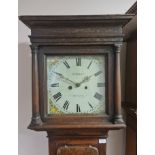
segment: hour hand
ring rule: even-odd
[[[65,77],[64,76],[63,74],[56,72],[52,71],[57,75],[61,77],[60,78],[64,79],[66,81],[73,83],[75,86],[76,84],[76,83],[69,79]]]
[[[51,71],[62,78],[64,78],[63,74],[57,72]]]

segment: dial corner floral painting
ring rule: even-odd
[[[85,56],[77,55],[71,55],[69,56],[48,56],[46,64],[47,64],[47,98],[48,103],[47,110],[48,114],[101,114],[105,113],[105,101],[106,103],[105,94],[105,90],[106,92],[105,85],[105,73],[106,75],[105,66],[105,55],[83,55]]]

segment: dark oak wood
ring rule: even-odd
[[[126,24],[132,17],[132,15],[96,15],[94,16],[20,16],[19,19],[27,25],[32,30],[31,33],[30,39],[33,44],[40,45],[83,45],[87,44],[92,45],[98,44],[99,45],[112,44],[115,42],[123,42],[122,26]]]
[[[126,134],[126,155],[137,155],[137,114],[135,109],[133,108],[130,108],[126,109],[126,115],[127,119],[126,121],[127,125]]]
[[[130,10],[127,10],[126,14],[132,14],[136,15],[137,13],[137,1],[128,9]]]
[[[102,137],[94,136],[96,137],[90,136],[65,136],[61,137],[57,136],[50,135],[50,133],[48,133],[49,139],[49,154],[52,155],[64,155],[68,154],[75,155],[75,154],[80,155],[91,155],[89,154],[98,155],[105,155],[106,153],[106,143],[99,143],[99,138],[101,138]],[[93,154],[94,153],[96,154]]]
[[[88,146],[62,146],[64,147],[60,147],[57,152],[57,155],[74,155],[72,154],[77,155],[99,155],[98,150],[96,147]]]
[[[106,119],[112,119],[114,114],[114,108],[111,107],[111,105],[109,106],[111,99],[112,101],[113,96],[113,92],[114,88],[112,84],[111,86],[110,83],[113,83],[113,79],[114,73],[110,71],[113,70],[114,66],[114,52],[113,54],[114,49],[113,47],[105,46],[78,46],[70,46],[72,47],[60,46],[62,47],[53,46],[51,47],[48,46],[44,47],[40,47],[39,52],[39,68],[43,68],[41,69],[40,78],[40,94],[46,94],[41,96],[40,95],[41,111],[42,121],[52,124],[55,124],[55,122],[59,124],[64,124],[64,122],[68,123],[69,122],[79,122],[79,124],[82,122],[89,122],[90,119],[92,123],[93,122],[101,122]],[[70,115],[72,114],[64,116],[61,115],[48,115],[47,112],[47,104],[43,104],[47,102],[47,98],[46,93],[47,95],[47,89],[45,83],[47,83],[47,79],[46,74],[47,76],[46,69],[46,57],[49,55],[77,55],[78,52],[78,54],[87,55],[105,55],[107,64],[106,71],[107,75],[106,79],[106,83],[107,87],[105,88],[109,91],[105,91],[107,92],[106,105],[106,114],[102,115]]]
[[[49,155],[56,155],[83,154],[106,155],[106,143],[99,143],[99,139],[106,139],[109,130],[113,130],[120,129],[125,127],[121,112],[121,90],[120,67],[120,52],[124,34],[122,32],[122,27],[134,16],[130,15],[96,15],[94,16],[20,16],[19,19],[28,26],[31,30],[30,40],[32,44],[32,110],[32,120],[28,128],[37,131],[47,131],[49,142]],[[104,55],[106,58],[106,80],[105,84],[106,90],[106,114],[94,115],[91,114],[87,115],[47,115],[47,90],[46,88],[47,78],[46,57],[50,55]]]
[[[121,80],[120,75],[121,77],[120,72],[120,54],[121,46],[120,44],[116,45],[118,44],[115,45],[116,50],[115,55],[115,69],[114,84],[114,94],[115,110],[114,122],[115,124],[119,124],[123,123],[122,124],[124,123],[121,113]]]
[[[30,125],[31,127],[41,125],[42,123],[40,116],[39,98],[39,81],[38,77],[39,79],[38,74],[38,61],[37,54],[38,48],[37,46],[33,46],[32,44],[31,48],[32,52],[32,119]]]
[[[132,13],[135,15],[131,21],[125,26],[123,30],[125,34],[125,38],[127,43],[126,52],[126,71],[125,90],[125,100],[123,106],[125,107],[126,115],[126,122],[127,126],[126,133],[126,155],[136,155],[137,153],[137,2],[126,12],[128,13]]]

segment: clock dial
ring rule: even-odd
[[[105,56],[88,56],[47,56],[47,84],[48,110],[48,114],[100,114],[105,112]]]

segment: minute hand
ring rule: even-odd
[[[93,75],[94,77],[94,74],[89,76],[84,77],[84,79],[78,84],[81,85],[83,83],[88,82]]]
[[[88,82],[91,78],[91,77],[99,75],[99,74],[103,72],[101,71],[98,72],[93,74],[89,76],[84,77],[84,79],[78,84],[80,85],[85,82]]]

